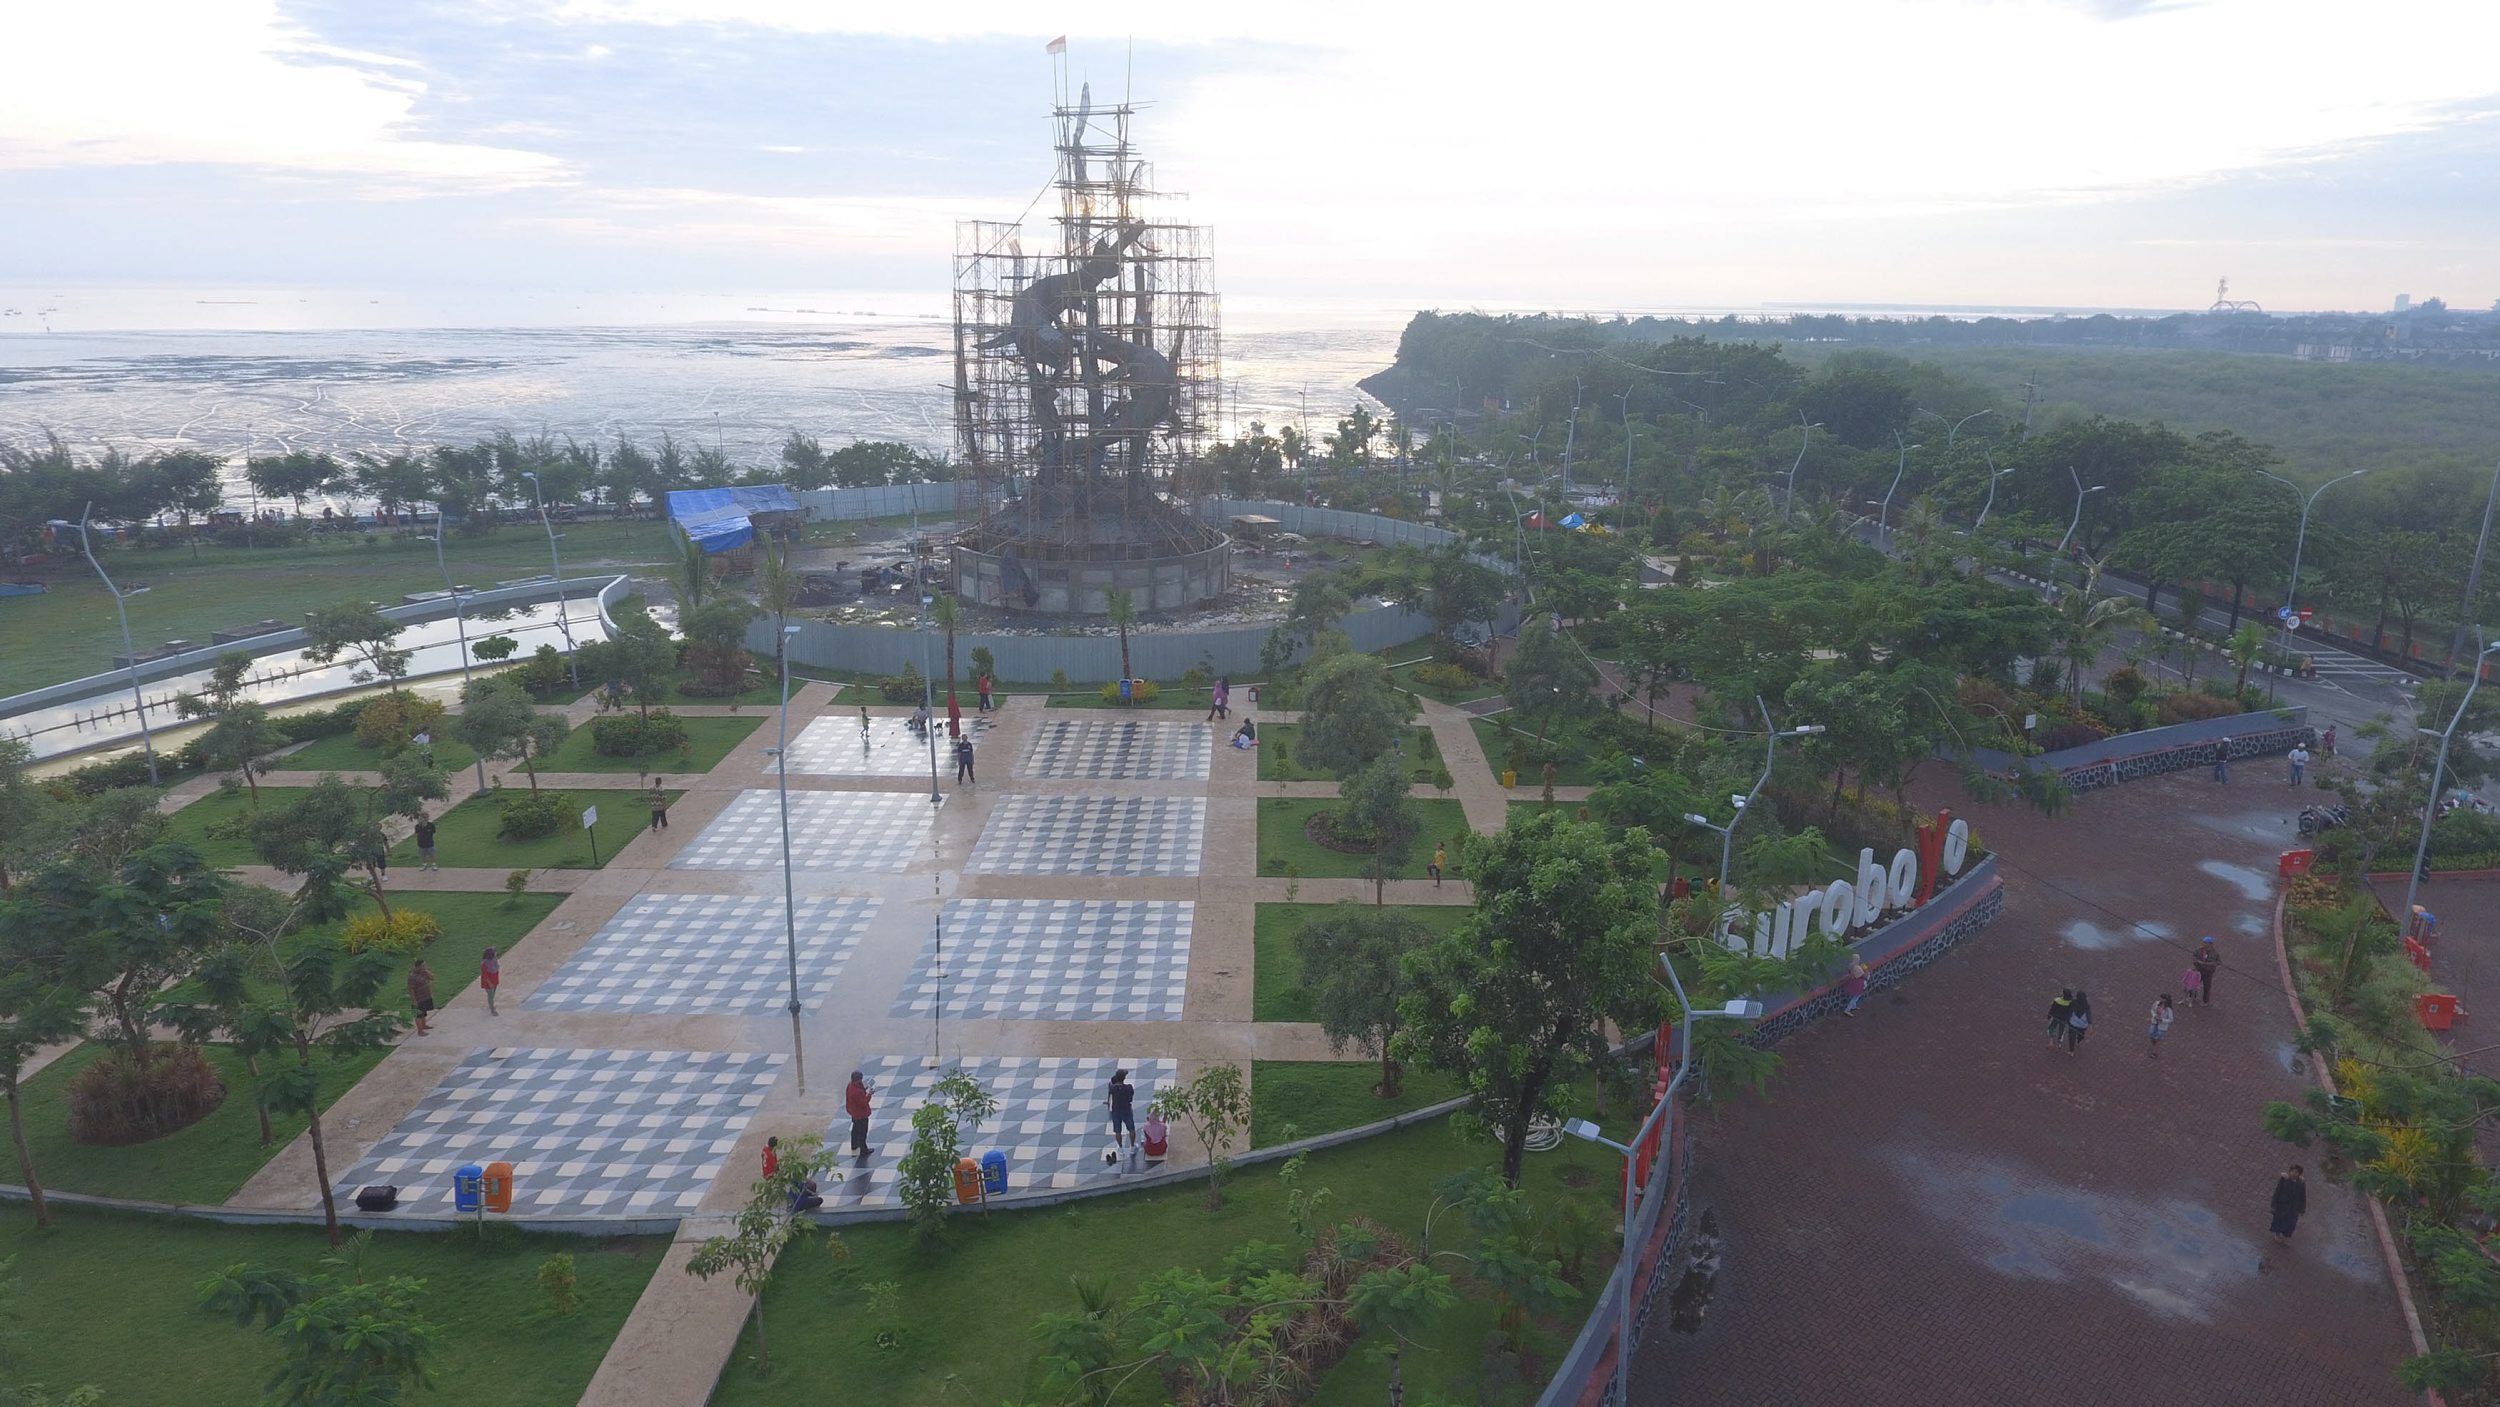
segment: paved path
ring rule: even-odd
[[[2392,1370],[2409,1348],[2360,1199],[2318,1176],[2294,1247],[2276,1251],[2264,1235],[2267,1197],[2279,1167],[2306,1155],[2264,1135],[2260,1107],[2303,1089],[2271,949],[2272,858],[2291,841],[2289,789],[2176,775],[2087,796],[2062,820],[1964,805],[1931,784],[1913,799],[1965,812],[2006,859],[2007,910],[1993,929],[1846,1021],[1829,1021],[1789,1042],[1767,1096],[1734,1095],[1697,1127],[1695,1210],[1716,1213],[1727,1252],[1713,1303],[1697,1333],[1654,1331],[1636,1364],[1634,1402],[1695,1407],[1747,1404],[2255,1403],[2344,1407],[2410,1402]],[[2213,1009],[2182,1013],[2158,1060],[2146,1057],[2142,1018],[2154,994],[2175,990],[2190,944],[2215,933],[2227,958]],[[2047,1050],[2043,1038],[2047,1000],[2067,984],[2089,989],[2100,1023],[2077,1057]]]

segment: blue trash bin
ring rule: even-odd
[[[481,1212],[484,1204],[484,1168],[473,1163],[458,1168],[454,1174],[455,1209],[458,1213],[473,1214]]]
[[[1003,1152],[993,1149],[984,1154],[981,1160],[984,1193],[988,1196],[1001,1196],[1008,1190],[1008,1161]]]

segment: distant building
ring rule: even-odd
[[[2410,310],[2412,303],[2411,295],[2401,293],[2395,296],[2393,311],[2397,313],[2403,313]]]
[[[2354,348],[2348,343],[2303,342],[2296,345],[2294,354],[2297,360],[2342,363],[2352,360]]]

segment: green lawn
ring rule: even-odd
[[[965,1218],[946,1247],[924,1252],[900,1223],[845,1228],[846,1263],[811,1247],[786,1256],[764,1295],[775,1370],[769,1381],[755,1374],[752,1324],[711,1399],[719,1405],[854,1401],[886,1407],[942,1407],[1039,1400],[1033,1327],[1042,1315],[1078,1307],[1071,1281],[1101,1279],[1123,1300],[1143,1278],[1175,1265],[1217,1271],[1226,1255],[1245,1241],[1294,1242],[1275,1165],[1244,1168],[1228,1179],[1225,1206],[1209,1213],[1198,1183],[1045,1210]],[[1416,1242],[1439,1181],[1454,1170],[1498,1164],[1496,1148],[1459,1140],[1444,1120],[1311,1155],[1301,1185],[1333,1192],[1325,1218],[1370,1217]],[[1534,1401],[1542,1379],[1486,1375],[1482,1348],[1493,1316],[1483,1292],[1454,1260],[1450,1265],[1467,1299],[1404,1357],[1408,1402],[1522,1404]],[[1537,1211],[1574,1199],[1602,1225],[1611,1225],[1621,1159],[1607,1150],[1572,1140],[1553,1152],[1529,1155],[1521,1186]],[[1358,1349],[1325,1375],[1311,1401],[1329,1407],[1370,1407],[1387,1399],[1385,1368]],[[899,1348],[877,1350],[862,1287],[882,1280],[899,1284]],[[1161,1382],[1140,1374],[1119,1391],[1114,1407],[1141,1407],[1170,1400]],[[1541,1361],[1549,1364],[1579,1326],[1576,1315],[1544,1323]],[[1601,1234],[1583,1269],[1590,1291],[1601,1283],[1614,1238]],[[1446,1214],[1436,1225],[1435,1245],[1465,1249],[1473,1244]]]
[[[1301,959],[1296,937],[1305,925],[1338,909],[1336,904],[1262,902],[1255,906],[1254,935],[1254,1021],[1311,1022],[1318,1018],[1301,980]],[[1472,909],[1471,905],[1389,905],[1388,910],[1417,919],[1438,932],[1451,932]]]
[[[997,684],[995,694],[1044,694],[1052,708],[1119,710],[1121,704],[1101,698],[1099,681],[1080,681],[1064,691],[1047,684]],[[1195,711],[1203,716],[1210,710],[1212,702],[1211,686],[1188,687],[1175,680],[1155,681],[1159,692],[1154,702],[1140,707],[1154,711]],[[1236,717],[1248,704],[1249,682],[1235,679],[1232,684],[1233,713]],[[964,697],[973,694],[972,685],[965,685]]]
[[[1425,684],[1416,679],[1415,670],[1430,660],[1394,665],[1390,672],[1392,681],[1408,691],[1454,706],[1498,696],[1504,691],[1499,679],[1480,679],[1470,688],[1454,690]],[[1415,647],[1402,647],[1397,653],[1403,654]]]
[[[341,533],[287,548],[200,547],[131,548],[106,551],[102,560],[122,589],[149,588],[128,604],[131,633],[142,646],[168,639],[206,640],[219,629],[275,618],[291,623],[318,606],[352,600],[394,604],[406,593],[442,589],[431,536]],[[0,600],[0,675],[14,692],[108,670],[121,645],[113,598],[75,554],[61,554],[34,575],[52,588],[47,593]],[[671,527],[655,522],[579,523],[562,529],[566,576],[671,565],[677,559]],[[483,587],[495,581],[543,573],[548,569],[547,540],[535,525],[508,524],[482,537],[453,536],[445,544],[450,569],[458,581]]]
[[[505,800],[530,794],[526,786],[509,786],[461,801],[437,817],[437,863],[445,868],[536,869],[585,869],[602,867],[649,825],[646,790],[566,788],[567,824],[552,835],[530,840],[510,840],[498,835]],[[419,862],[413,837],[392,847],[391,864],[413,869]],[[595,864],[590,834],[578,826],[578,811],[595,805],[599,810]],[[685,793],[672,789],[667,793],[672,803]]]
[[[90,1042],[39,1073],[26,1087],[25,1123],[37,1170],[48,1187],[106,1195],[209,1204],[228,1199],[304,1126],[301,1120],[273,1120],[274,1144],[262,1148],[241,1059],[222,1047],[207,1048],[231,1091],[226,1101],[201,1122],[160,1139],[118,1148],[73,1144],[67,1132],[66,1087],[72,1072],[106,1053],[104,1044]],[[473,984],[484,947],[507,951],[560,904],[561,896],[530,893],[509,904],[501,894],[439,893],[393,897],[394,907],[432,913],[444,931],[424,955],[436,978],[437,1002],[447,1002]],[[325,1106],[347,1090],[386,1054],[377,1052],[341,1062],[320,1062]],[[403,959],[384,988],[384,1007],[404,1015],[408,1008],[403,972],[413,959]]]
[[[1494,775],[1498,778],[1506,766],[1515,742],[1523,759],[1518,768],[1517,788],[1532,791],[1542,787],[1543,781],[1541,766],[1525,760],[1538,747],[1534,732],[1508,729],[1503,717],[1475,719],[1472,725]],[[1567,727],[1549,736],[1545,745],[1557,759],[1555,783],[1560,786],[1598,785],[1595,767],[1600,751],[1577,732]]]
[[[739,746],[760,726],[764,718],[760,717],[686,717],[681,720],[686,726],[689,741],[683,749],[637,758],[614,758],[595,752],[591,725],[578,726],[566,739],[563,745],[537,763],[540,772],[618,772],[644,774],[690,774],[708,772]]]
[[[1300,731],[1297,724],[1281,723],[1263,725],[1259,731],[1259,778],[1264,781],[1329,780],[1327,774],[1300,766],[1291,755]],[[1409,777],[1419,786],[1429,786],[1442,765],[1431,729],[1416,725],[1405,730],[1403,753],[1410,760]]]
[[[386,755],[379,750],[362,746],[352,733],[317,739],[300,749],[275,760],[277,770],[294,771],[378,772]],[[448,736],[448,718],[431,746],[434,762],[447,773],[456,774],[470,769],[476,757],[472,748]]]
[[[198,1306],[197,1283],[236,1262],[315,1270],[326,1249],[317,1228],[246,1227],[55,1208],[56,1226],[37,1232],[23,1206],[0,1211],[0,1254],[15,1256],[21,1291],[12,1301],[11,1381],[99,1387],[110,1407],[181,1403],[188,1407],[249,1407],[260,1402],[278,1358],[271,1336]],[[471,1235],[404,1232],[375,1235],[365,1264],[368,1275],[408,1275],[425,1282],[421,1311],[441,1332],[432,1362],[433,1390],[419,1400],[493,1407],[537,1407],[576,1400],[662,1258],[666,1239],[490,1235],[482,1246]],[[581,1308],[571,1318],[554,1315],[537,1288],[537,1267],[558,1251],[574,1255]]]
[[[168,838],[186,842],[198,850],[208,863],[221,868],[261,863],[259,856],[242,837],[213,833],[227,823],[252,812],[252,794],[238,787],[232,794],[215,790],[168,815]],[[258,806],[264,809],[281,807],[306,794],[306,789],[265,786],[258,789]]]
[[[1333,800],[1265,797],[1258,799],[1259,873],[1264,876],[1283,876],[1289,872],[1299,878],[1363,877],[1367,856],[1327,849],[1310,840],[1304,826],[1311,816],[1337,805]],[[1456,800],[1420,799],[1413,802],[1423,828],[1407,864],[1393,872],[1390,878],[1423,878],[1435,843],[1444,843],[1468,830],[1463,805]]]
[[[1399,1096],[1384,1101],[1374,1093],[1380,1073],[1378,1063],[1349,1048],[1350,1061],[1255,1061],[1252,1070],[1252,1147],[1264,1147],[1362,1125],[1457,1096],[1462,1091],[1454,1078],[1428,1070],[1403,1070]]]

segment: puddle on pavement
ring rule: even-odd
[[[2304,1074],[2306,1066],[2305,1059],[2292,1042],[2277,1042],[2276,1055],[2278,1061],[2286,1071],[2296,1075]]]
[[[2255,901],[2268,899],[2272,896],[2273,882],[2271,877],[2251,867],[2211,859],[2199,862],[2197,869],[2236,887],[2244,899]]]
[[[2232,926],[2235,931],[2250,937],[2270,937],[2270,924],[2267,918],[2256,914],[2242,914],[2234,918]]]
[[[1685,1268],[1670,1295],[1670,1327],[1676,1332],[1689,1334],[1699,1331],[1714,1297],[1715,1281],[1721,1258],[1721,1243],[1714,1209],[1704,1209],[1699,1217]]]
[[[2101,951],[2115,948],[2129,942],[2166,941],[2173,937],[2175,932],[2169,925],[2158,922],[2100,925],[2084,919],[2076,919],[2064,926],[2060,931],[2068,946],[2084,951]]]
[[[2097,1244],[2106,1244],[2107,1236],[2098,1214],[2083,1196],[2047,1191],[2035,1191],[2009,1198],[1999,1209],[1998,1214],[2005,1219],[2058,1232]]]

